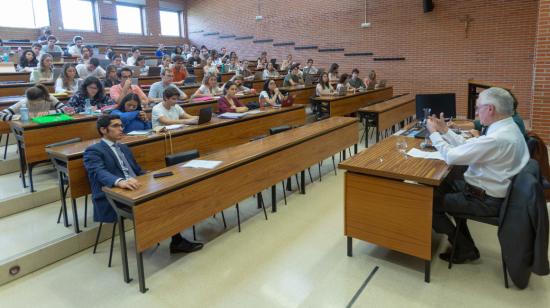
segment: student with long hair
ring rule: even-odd
[[[203,79],[202,84],[193,95],[192,97],[196,97],[215,96],[221,94],[222,90],[218,86],[217,80],[217,76],[213,75],[206,75]]]
[[[65,63],[63,67],[62,71],[55,83],[55,93],[64,92],[68,92],[72,93],[77,91],[77,81],[78,77],[76,68],[74,63]]]
[[[37,58],[35,53],[30,49],[26,49],[22,54],[20,58],[19,63],[17,66],[17,70],[19,71],[23,71],[30,72],[35,69],[38,65],[39,62]]]
[[[54,110],[58,113],[65,113],[64,109],[66,106],[49,93],[47,88],[41,84],[36,84],[36,85],[27,89],[25,93],[25,98],[24,98],[15,104],[1,111],[0,112],[0,120],[3,121],[19,120],[21,116],[20,110],[24,105],[28,109],[30,118],[49,114],[49,110]]]
[[[148,120],[146,114],[143,110],[141,105],[141,101],[138,95],[131,93],[123,98],[119,104],[118,108],[113,110],[111,114],[119,116],[121,120],[124,127],[123,133],[127,133],[137,130],[146,130],[152,128],[151,121]]]
[[[330,82],[331,81],[335,81],[339,80],[340,76],[338,72],[339,66],[337,63],[332,63],[329,68],[328,74]]]
[[[327,72],[323,72],[323,73],[320,78],[319,82],[316,87],[316,96],[331,95],[334,91],[334,89],[330,83],[329,77]]]
[[[279,105],[283,102],[284,98],[283,94],[280,91],[277,86],[275,81],[273,80],[266,80],[264,83],[263,90],[260,94],[259,99],[260,104],[263,106],[268,105],[266,104],[273,105]]]
[[[241,103],[236,96],[237,88],[236,84],[229,80],[224,86],[224,96],[220,97],[218,101],[218,110],[220,113],[233,112],[242,113],[248,111],[248,108]]]
[[[85,112],[85,103],[89,100],[90,104],[97,109],[100,109],[106,106],[113,105],[113,104],[109,97],[105,95],[103,85],[100,80],[96,77],[90,76],[85,79],[80,86],[76,94],[70,98],[69,105],[75,109],[75,112]]]
[[[112,65],[107,66],[106,71],[106,76],[103,83],[105,88],[109,88],[120,83],[120,81],[117,76],[117,68],[116,66],[111,64]]]
[[[39,68],[38,68],[32,72],[30,78],[30,82],[53,81],[53,58],[50,54],[46,53],[44,53],[41,58]]]

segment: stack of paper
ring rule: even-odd
[[[220,161],[200,160],[192,160],[183,165],[183,167],[194,168],[213,169],[223,162],[221,161]]]
[[[136,131],[132,131],[127,134],[129,136],[139,136],[152,134],[150,133],[153,131],[149,130],[134,130]]]
[[[407,152],[407,155],[412,156],[410,157],[429,159],[433,159],[444,160],[439,151],[431,152],[423,151],[416,148],[414,148]]]
[[[221,114],[217,117],[221,118],[232,119],[237,119],[242,117],[246,115],[245,113],[239,113],[226,112],[226,113]]]
[[[166,130],[173,130],[181,128],[185,126],[184,124],[172,124],[174,125],[169,125],[165,126]]]

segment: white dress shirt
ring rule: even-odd
[[[475,138],[466,139],[450,130],[442,135],[435,131],[429,137],[448,165],[469,165],[468,169],[464,174],[464,178],[467,183],[485,190],[486,194],[496,198],[504,198],[513,176],[519,173],[528,162],[530,157],[524,137],[511,117],[493,123],[489,127],[486,135]]]

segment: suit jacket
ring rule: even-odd
[[[104,186],[113,187],[117,179],[125,177],[121,166],[116,156],[106,143],[102,140],[101,142],[90,146],[85,150],[83,157],[84,166],[86,168],[92,193],[92,199],[94,206],[94,221],[103,222],[113,222],[117,221],[117,216],[114,210],[109,203],[102,189]],[[121,150],[124,154],[135,174],[139,175],[144,173],[137,163],[129,148],[125,144],[120,144]]]
[[[512,184],[511,191],[500,212],[500,220],[498,236],[502,252],[510,277],[516,286],[522,289],[527,287],[531,272],[540,275],[549,275],[548,246],[549,227],[547,207],[540,181],[540,176],[537,162],[531,159],[521,172],[516,176]]]

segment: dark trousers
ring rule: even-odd
[[[455,167],[440,186],[434,192],[434,198],[432,226],[435,232],[447,234],[449,240],[459,254],[470,251],[475,248],[475,244],[468,229],[466,222],[461,226],[456,243],[452,243],[456,231],[456,227],[451,220],[448,215],[458,214],[485,217],[498,216],[499,210],[504,199],[487,196],[483,199],[473,196],[465,191],[465,184],[463,174],[466,169],[463,167]]]

